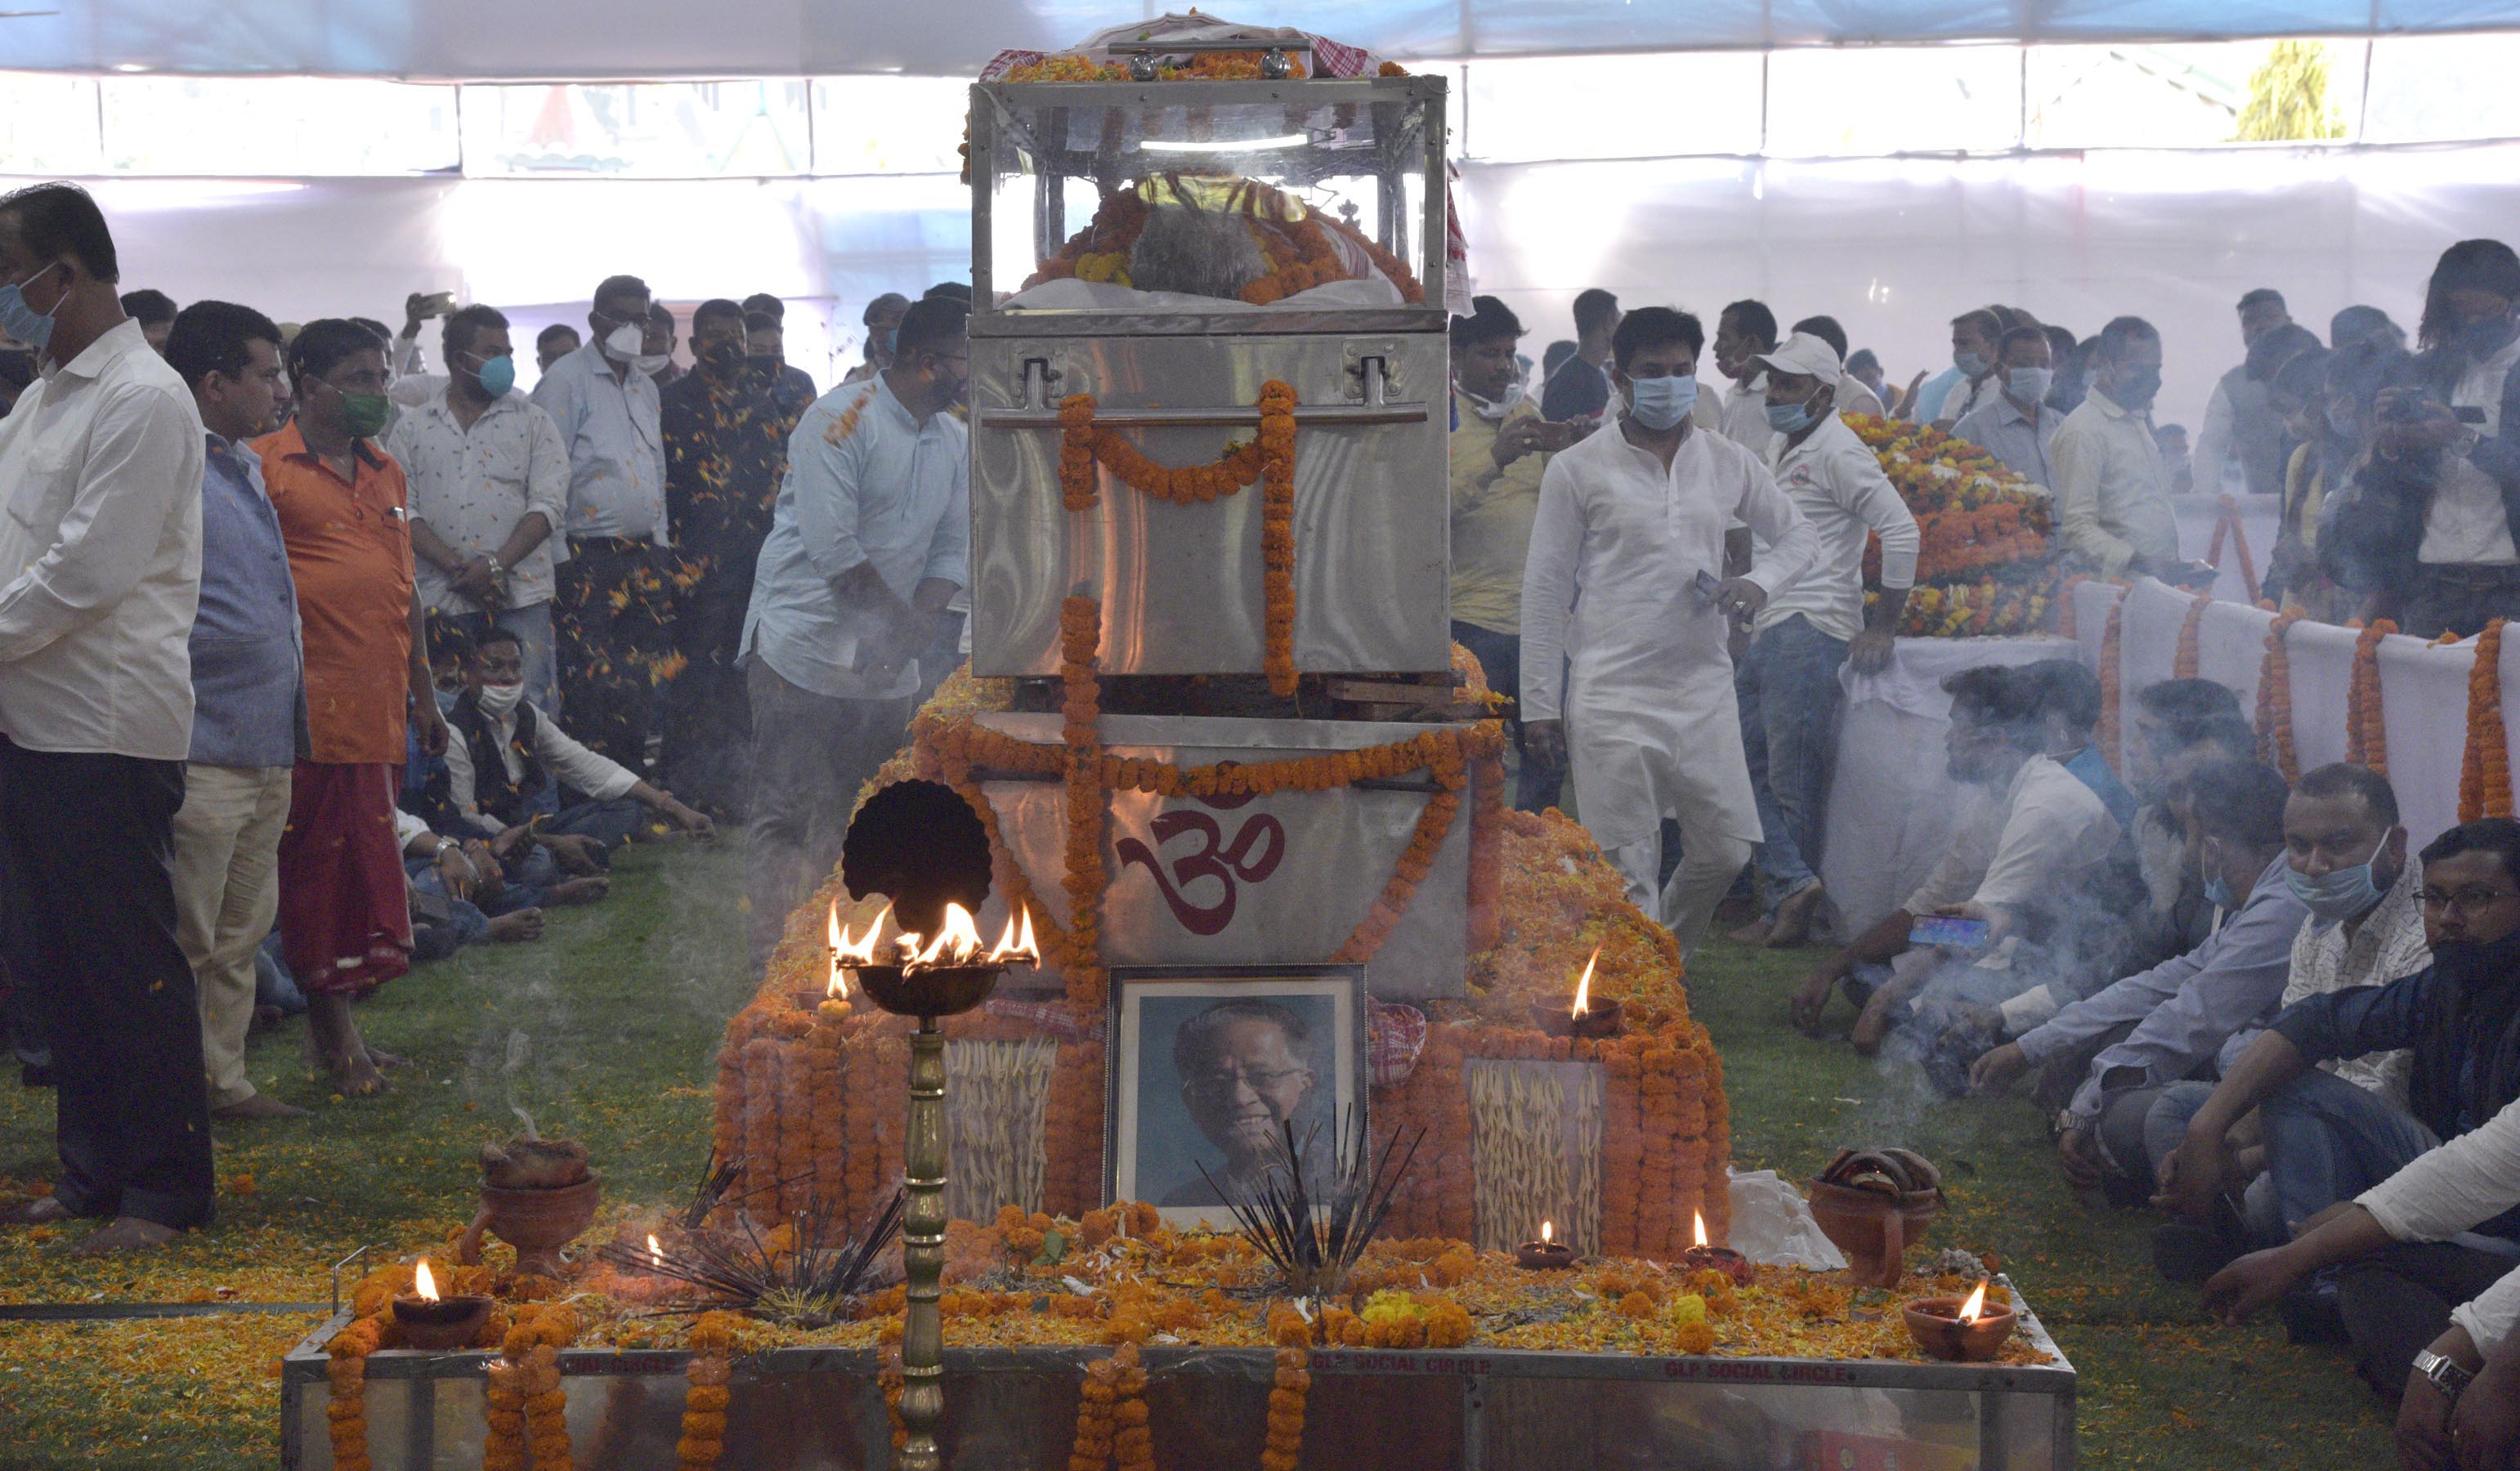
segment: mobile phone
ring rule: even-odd
[[[1985,949],[1989,938],[1989,927],[1985,921],[1957,916],[1929,915],[1916,916],[1912,923],[1910,938],[1911,943],[1972,951]]]
[[[439,291],[428,294],[423,298],[423,315],[428,317],[442,316],[452,311],[455,305],[455,293],[451,291]]]
[[[2486,415],[2484,409],[2478,406],[2457,406],[2453,408],[2454,419],[2461,423],[2480,425],[2486,423]]]
[[[1692,585],[1694,593],[1701,605],[1712,606],[1717,602],[1721,595],[1722,583],[1710,573],[1702,569],[1695,574]]]

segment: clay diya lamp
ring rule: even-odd
[[[1710,1270],[1723,1272],[1737,1286],[1747,1286],[1754,1280],[1755,1269],[1745,1256],[1732,1249],[1710,1245],[1702,1212],[1693,1212],[1695,1244],[1683,1253],[1683,1267],[1689,1270]]]
[[[1553,1241],[1553,1226],[1552,1222],[1544,1221],[1540,1239],[1519,1244],[1516,1255],[1517,1265],[1527,1270],[1546,1270],[1572,1268],[1574,1256],[1570,1246]]]
[[[1994,1360],[2017,1324],[2017,1312],[2008,1306],[1986,1306],[1987,1282],[1982,1280],[1965,1300],[1947,1296],[1916,1300],[1903,1306],[1904,1322],[1919,1349],[1932,1357],[1944,1360],[1980,1362]]]
[[[520,1137],[482,1149],[483,1182],[479,1189],[480,1209],[458,1244],[458,1260],[467,1265],[478,1264],[484,1233],[494,1233],[518,1250],[517,1272],[560,1276],[563,1268],[559,1252],[591,1225],[600,1200],[602,1175],[586,1167],[584,1148],[572,1141]]]
[[[483,1295],[440,1295],[427,1261],[424,1257],[415,1270],[415,1293],[395,1296],[390,1307],[406,1347],[427,1352],[442,1352],[469,1347],[486,1318],[493,1300]]]
[[[1845,1151],[1813,1183],[1807,1199],[1822,1230],[1849,1259],[1850,1279],[1857,1285],[1889,1287],[1899,1280],[1905,1249],[1915,1242],[1940,1209],[1939,1173],[1923,1159],[1905,1150]]]
[[[1613,998],[1592,999],[1588,992],[1599,952],[1598,946],[1581,975],[1571,1006],[1561,1009],[1549,1003],[1532,1003],[1530,1008],[1535,1027],[1547,1036],[1600,1040],[1616,1038],[1623,1032],[1623,1004]]]

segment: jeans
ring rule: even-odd
[[[561,809],[559,815],[544,825],[542,831],[556,835],[580,835],[593,838],[608,850],[622,845],[635,833],[644,830],[653,818],[647,808],[633,798],[619,797],[610,799],[583,801]]]
[[[2190,1121],[2209,1099],[2215,1084],[2199,1081],[2182,1081],[2160,1088],[2142,1121],[2142,1145],[2146,1162],[2157,1181],[2162,1163],[2184,1142]],[[2264,1245],[2275,1245],[2289,1239],[2270,1177],[2263,1174],[2250,1181],[2242,1194],[2241,1216],[2252,1240]]]
[[[753,722],[752,788],[748,802],[745,871],[750,958],[756,967],[765,963],[784,932],[788,913],[830,875],[837,864],[858,791],[901,743],[912,710],[908,698],[888,700],[844,699],[818,694],[788,682],[756,653],[747,668]]]
[[[1458,620],[1451,622],[1451,638],[1477,657],[1491,691],[1519,703],[1520,643],[1518,635],[1506,634]],[[1558,805],[1564,773],[1536,765],[1530,760],[1520,720],[1509,715],[1504,724],[1519,757],[1519,772],[1513,803],[1515,810],[1537,813]]]
[[[477,645],[493,627],[516,637],[521,646],[525,697],[548,715],[557,718],[560,708],[556,671],[555,629],[551,603],[547,601],[527,606],[504,608],[494,613],[479,611],[465,613],[438,612],[434,616],[465,633]]]
[[[2451,1310],[2487,1289],[2520,1264],[2520,1255],[2445,1242],[2397,1242],[2371,1256],[2344,1265],[2337,1277],[2338,1304],[2354,1348],[2357,1370],[2376,1393],[2393,1403],[2407,1385],[2414,1356],[2449,1330]]]
[[[416,962],[444,959],[466,945],[476,942],[487,933],[489,918],[480,908],[448,892],[434,863],[425,860],[414,860],[409,864],[410,881],[416,896],[427,896],[444,907],[445,916],[442,920],[415,921],[413,958]]]
[[[2431,1130],[2398,1103],[2316,1068],[2297,1077],[2260,1105],[2275,1208],[2287,1235],[2298,1230],[2302,1222],[2332,1204],[2353,1199],[2441,1142]]]
[[[1828,636],[1798,614],[1758,632],[1734,673],[1745,753],[1764,836],[1755,860],[1763,884],[1763,912],[1772,918],[1779,902],[1818,881],[1811,866],[1818,858],[1841,690],[1837,672],[1845,661],[1849,642]]]
[[[2405,633],[2431,641],[2448,632],[2462,638],[2476,637],[2487,623],[2498,617],[2520,618],[2520,568],[2502,566],[2419,563],[2403,613]]]

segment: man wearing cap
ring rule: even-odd
[[[1581,817],[1625,878],[1632,901],[1656,910],[1685,952],[1693,949],[1762,833],[1743,755],[1728,640],[1813,561],[1818,536],[1756,455],[1691,422],[1704,331],[1692,315],[1653,306],[1627,314],[1612,336],[1620,418],[1553,458],[1544,474],[1526,560],[1521,602],[1523,713],[1528,753],[1546,765],[1567,758]],[[1726,531],[1737,521],[1771,544],[1770,557],[1741,577],[1724,577]],[[1662,818],[1679,820],[1684,857],[1667,886],[1660,886]]]
[[[1834,410],[1843,369],[1834,346],[1814,333],[1799,332],[1754,361],[1766,373],[1766,420],[1776,434],[1766,456],[1769,471],[1818,536],[1818,554],[1799,576],[1781,576],[1754,621],[1752,641],[1733,675],[1743,741],[1763,834],[1758,856],[1763,918],[1733,938],[1781,948],[1802,944],[1823,893],[1815,869],[1844,663],[1865,676],[1887,668],[1921,543],[1916,523],[1870,450]],[[1868,539],[1879,535],[1882,593],[1868,619],[1864,603],[1864,562]],[[1776,559],[1775,547],[1754,546],[1753,575]]]

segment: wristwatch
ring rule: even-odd
[[[458,840],[448,837],[440,836],[435,856],[440,862],[450,851],[461,852],[462,845]]]
[[[508,574],[508,569],[494,553],[485,557],[491,575],[495,578],[505,578]]]
[[[2430,1382],[2449,1402],[2455,1404],[2463,1391],[2475,1378],[2475,1374],[2452,1359],[2428,1348],[2417,1352],[2412,1361],[2413,1368]]]

